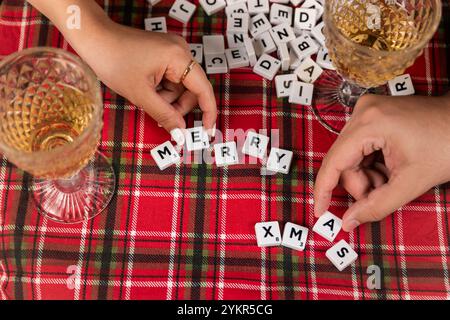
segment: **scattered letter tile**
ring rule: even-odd
[[[388,82],[389,88],[392,96],[402,96],[413,95],[415,94],[415,90],[413,85],[412,80],[409,74],[404,74],[393,79]]]
[[[180,161],[180,157],[178,153],[173,146],[170,141],[168,141],[156,147],[151,150],[151,155],[155,161],[158,166],[160,170],[163,170],[170,166],[179,162]]]
[[[284,174],[288,174],[291,164],[293,156],[293,152],[292,151],[276,148],[272,148],[267,162],[267,170],[275,172],[279,172]]]
[[[237,142],[231,141],[233,142],[228,142],[214,145],[214,149],[216,165],[219,167],[231,165],[240,163],[239,162],[236,143]]]
[[[243,148],[242,152],[245,154],[258,158],[263,159],[266,155],[267,148],[269,141],[269,137],[257,133],[253,131],[249,131],[246,138]]]
[[[358,256],[354,250],[345,240],[341,240],[336,244],[332,247],[326,251],[326,256],[334,265],[339,271],[342,271],[356,260]]]
[[[187,149],[189,152],[209,148],[209,138],[207,134],[207,133],[203,127],[196,127],[192,128],[186,129],[186,143]]]
[[[328,211],[319,217],[312,230],[317,233],[326,239],[331,242],[334,240],[341,229],[342,225],[342,220],[330,212]]]
[[[285,224],[282,240],[282,245],[295,250],[302,251],[305,249],[307,240],[308,232],[308,228],[289,222]]]
[[[270,222],[260,222],[255,224],[255,230],[257,241],[258,247],[280,246],[282,240],[278,221],[272,221]]]

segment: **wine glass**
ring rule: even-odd
[[[435,33],[440,21],[442,10],[441,0],[326,0],[324,11],[324,33],[329,55],[337,72],[327,71],[316,83],[313,110],[320,122],[330,131],[339,133],[349,118],[359,97],[368,92],[379,94],[387,94],[386,82],[403,73],[423,51],[423,49]]]
[[[34,48],[24,50],[11,55],[0,61],[0,150],[9,161],[34,176],[31,189],[35,201],[41,213],[54,220],[64,223],[76,223],[92,218],[103,210],[108,204],[113,194],[115,186],[115,174],[105,157],[96,151],[101,137],[103,106],[99,82],[89,67],[77,57],[63,50],[51,48]]]

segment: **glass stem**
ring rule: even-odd
[[[367,92],[367,89],[363,88],[345,80],[344,79],[339,89],[339,101],[344,105],[350,108],[353,108],[360,97]]]
[[[65,193],[72,193],[77,191],[82,187],[83,187],[86,181],[86,175],[83,171],[83,168],[82,170],[70,177],[69,178],[59,179],[54,180],[54,181],[56,188]]]

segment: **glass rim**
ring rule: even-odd
[[[28,152],[16,149],[3,142],[0,142],[0,152],[6,156],[15,155],[29,158],[39,156],[42,158],[52,158],[63,153],[68,152],[74,149],[84,141],[85,139],[96,127],[94,119],[102,117],[103,111],[103,100],[100,91],[100,83],[97,77],[91,68],[78,56],[64,49],[43,46],[24,49],[13,53],[0,60],[0,70],[12,63],[17,59],[23,56],[31,56],[37,53],[51,53],[60,55],[69,60],[73,60],[93,82],[94,85],[97,85],[98,90],[95,90],[94,105],[100,104],[97,108],[94,108],[92,119],[80,135],[74,138],[72,142],[51,150],[44,150]]]
[[[423,49],[428,42],[429,42],[436,32],[439,26],[442,16],[442,4],[441,0],[434,0],[437,5],[433,15],[433,22],[429,29],[429,31],[423,39],[411,47],[395,51],[386,51],[374,50],[374,49],[357,43],[351,40],[347,37],[337,28],[328,15],[329,11],[330,2],[325,1],[324,22],[327,28],[328,22],[333,26],[337,33],[339,38],[350,45],[365,53],[372,54],[375,52],[380,56],[386,56],[401,55],[409,53],[415,51]]]

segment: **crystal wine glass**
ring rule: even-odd
[[[329,55],[337,72],[328,71],[316,82],[314,112],[321,123],[332,132],[339,133],[350,116],[359,97],[369,91],[373,93],[386,94],[386,82],[404,73],[405,69],[412,65],[434,34],[439,24],[442,10],[440,0],[326,0],[324,12],[324,32]]]
[[[77,57],[63,50],[50,48],[32,48],[10,55],[0,62],[0,150],[10,162],[34,176],[31,189],[35,201],[41,213],[54,220],[64,223],[73,223],[90,219],[102,211],[108,204],[113,194],[115,186],[115,175],[106,158],[96,151],[101,137],[103,106],[99,83],[91,69]]]

